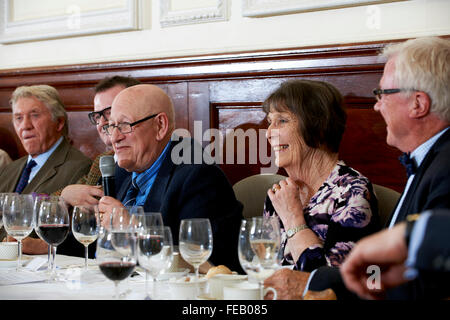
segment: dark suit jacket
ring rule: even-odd
[[[203,152],[200,145],[186,138],[177,142],[172,141],[167,154],[161,166],[144,206],[145,212],[161,212],[165,225],[171,227],[174,243],[178,245],[180,220],[191,218],[209,218],[211,223],[213,235],[213,251],[209,260],[216,265],[223,264],[236,271],[241,272],[237,251],[238,238],[240,225],[242,218],[242,205],[236,198],[232,188],[224,173],[217,165],[207,164],[203,161],[199,164],[193,164],[185,163],[177,164],[172,161],[172,153],[194,162],[194,151]],[[121,186],[117,186],[117,199],[123,200],[131,184],[131,176],[128,176],[123,182]]]
[[[418,169],[404,200],[398,215],[396,223],[404,221],[409,214],[420,213],[429,209],[450,208],[450,128],[437,140],[426,156]],[[389,291],[387,297],[394,300],[414,299],[431,299],[442,298],[439,292],[435,290],[435,284],[438,280],[439,275],[433,272],[421,271],[418,278],[399,287]],[[352,294],[345,288],[338,269],[326,267],[318,268],[311,281],[309,290],[320,291],[331,287],[336,293],[339,299],[355,298],[356,296]],[[392,215],[386,224],[389,225]]]
[[[25,188],[22,193],[29,194],[34,192],[39,193],[50,194],[59,189],[67,185],[75,183],[88,172],[92,161],[77,149],[71,146],[68,140],[64,139],[54,151],[33,179]],[[0,169],[0,192],[13,192],[19,180],[23,170],[27,163],[28,155],[11,163],[2,169]],[[3,231],[0,231],[0,240],[4,237]]]

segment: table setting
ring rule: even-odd
[[[211,225],[208,219],[186,219],[181,221],[179,233],[180,245],[174,247],[170,228],[164,226],[160,212],[143,212],[143,208],[114,208],[106,225],[100,221],[97,207],[75,206],[70,216],[62,197],[37,196],[33,197],[15,194],[0,194],[0,206],[1,220],[8,234],[18,241],[0,243],[0,300],[232,300],[262,300],[267,292],[272,291],[275,300],[277,295],[274,288],[264,288],[263,281],[279,268],[280,231],[276,219],[257,217],[243,220],[239,236],[238,256],[245,275],[237,274],[223,265],[211,267],[206,274],[199,274],[199,266],[208,261],[213,249]],[[49,246],[48,255],[26,255],[21,252],[21,241],[33,231]],[[85,249],[85,258],[57,254],[57,246],[66,239],[70,230]],[[87,249],[90,244],[96,245],[96,259],[88,259]]]

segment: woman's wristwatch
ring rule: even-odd
[[[287,239],[289,239],[293,237],[296,233],[302,230],[310,228],[305,224],[304,224],[288,229],[287,232]]]

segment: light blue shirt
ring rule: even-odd
[[[27,163],[33,159],[36,163],[36,165],[32,168],[28,182],[28,183],[32,181],[32,180],[43,166],[55,150],[61,143],[63,141],[64,137],[60,137],[57,141],[50,149],[34,158],[32,158],[30,154],[28,157]]]
[[[410,156],[415,163],[417,168],[421,165],[424,159],[434,144],[449,128],[449,126],[422,144],[413,151]],[[393,217],[390,222],[389,229],[393,227],[397,221],[397,217],[406,195],[415,176],[413,173],[408,179],[406,185],[399,202],[395,210]]]
[[[171,142],[169,141],[163,151],[157,159],[150,168],[143,172],[139,173],[133,172],[132,175],[132,179],[139,189],[139,192],[136,198],[135,205],[138,206],[143,206],[149,194],[163,161],[167,155],[169,147]]]

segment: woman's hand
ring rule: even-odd
[[[282,180],[277,184],[273,185],[272,189],[268,190],[268,195],[276,212],[279,216],[286,230],[306,223],[303,214],[303,204],[300,197],[300,191],[299,187],[289,176],[286,180]]]

